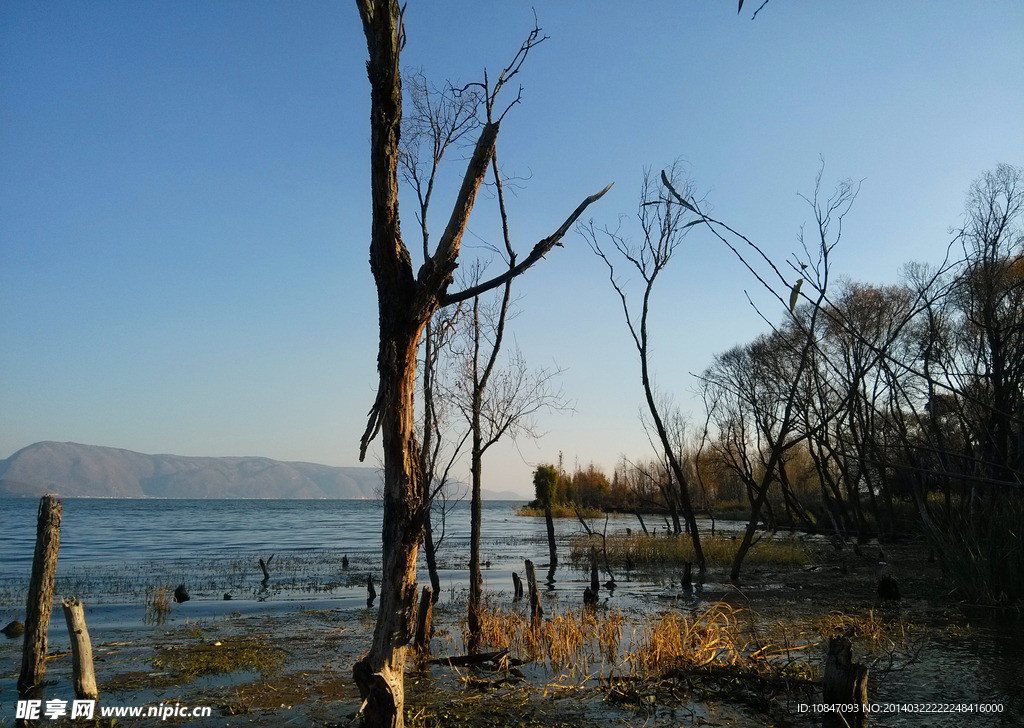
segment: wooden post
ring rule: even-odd
[[[523,589],[522,580],[516,572],[512,572],[512,578],[514,587],[514,591],[513,600],[517,601],[522,598],[523,594]]]
[[[77,698],[85,700],[95,700],[99,697],[95,674],[92,647],[84,616],[84,604],[75,598],[66,598],[61,601],[72,647],[73,679],[75,694]]]
[[[864,728],[868,722],[868,715],[864,708],[868,702],[867,689],[868,668],[852,662],[852,645],[849,639],[844,637],[834,637],[829,640],[828,653],[823,680],[823,700],[824,704],[857,706],[855,710],[848,712],[825,712],[823,719],[823,728]]]
[[[415,633],[414,644],[417,649],[428,649],[432,632],[432,613],[433,609],[432,588],[424,585],[419,605]]]
[[[40,686],[45,676],[49,621],[52,613],[54,584],[60,541],[60,526],[62,514],[62,504],[55,496],[48,494],[41,498],[38,511],[36,544],[27,600],[22,664],[18,685],[19,697],[27,697],[35,687]]]
[[[533,562],[528,559],[525,562],[525,566],[530,597],[530,602],[531,624],[534,625],[541,617],[543,613],[538,590],[535,568]]]

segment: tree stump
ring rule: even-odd
[[[513,600],[517,601],[521,599],[523,595],[523,589],[522,580],[516,572],[512,572],[512,578],[514,587],[514,591]]]
[[[261,556],[258,560],[259,565],[262,571],[264,576],[263,581],[265,583],[269,582],[270,578],[269,565],[274,557],[274,553],[265,561]]]
[[[371,575],[368,575],[367,578],[367,608],[371,608],[375,599],[377,595],[373,580]]]
[[[179,584],[173,592],[174,600],[178,603],[182,603],[190,600],[189,592],[184,584]]]
[[[84,604],[75,598],[64,598],[62,602],[63,610],[69,634],[72,649],[73,681],[76,698],[84,700],[95,700],[99,697],[94,668],[93,654],[91,642],[84,616]]]
[[[843,712],[825,712],[823,720],[823,728],[864,728],[868,721],[868,714],[863,707],[868,704],[867,685],[868,668],[852,662],[852,644],[847,637],[832,637],[829,642],[827,659],[823,680],[823,702],[827,705],[843,705],[853,707],[853,711]]]
[[[901,595],[897,580],[893,576],[885,575],[879,579],[877,590],[877,597],[879,601],[901,601]]]
[[[53,591],[60,541],[60,528],[62,513],[62,504],[55,496],[47,494],[41,498],[38,511],[36,543],[27,600],[22,663],[18,686],[19,696],[26,697],[41,684],[45,675],[49,623],[53,607]]]
[[[531,625],[535,626],[542,616],[543,612],[541,605],[534,564],[528,558],[525,562],[525,566],[530,597],[530,603]]]
[[[424,585],[418,608],[414,640],[414,646],[419,649],[425,649],[429,647],[430,640],[432,633],[432,615],[433,609],[432,588]]]
[[[688,561],[685,562],[684,571],[681,582],[682,589],[687,593],[692,593],[693,589],[692,578],[692,563]]]

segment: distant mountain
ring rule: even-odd
[[[0,497],[18,496],[35,497],[48,492],[70,497],[171,498],[375,498],[381,482],[381,470],[367,467],[336,467],[300,462],[284,462],[258,457],[189,457],[170,455],[147,455],[128,450],[71,443],[39,442],[22,449],[0,463]]]
[[[46,441],[25,447],[0,463],[0,497],[36,497],[48,492],[68,497],[169,498],[234,498],[329,499],[376,498],[382,484],[382,473],[377,467],[337,467],[301,462],[283,462],[260,457],[191,457],[171,455],[150,455],[115,448]],[[523,500],[524,496],[510,491],[483,490],[484,499]]]

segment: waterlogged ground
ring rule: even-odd
[[[1018,726],[1024,713],[1024,634],[1020,621],[955,606],[940,570],[917,545],[885,545],[887,566],[879,567],[877,545],[839,555],[818,539],[805,542],[811,563],[793,566],[753,566],[738,589],[714,569],[703,587],[684,592],[675,565],[644,570],[615,568],[616,589],[602,589],[601,603],[592,614],[583,610],[581,596],[590,574],[569,568],[567,541],[583,529],[568,519],[558,524],[563,564],[542,588],[548,636],[531,645],[526,630],[525,606],[512,600],[511,572],[533,557],[545,578],[548,558],[542,519],[515,517],[513,503],[490,503],[485,510],[484,570],[496,647],[511,646],[511,662],[474,668],[409,662],[409,723],[424,726],[495,726],[818,725],[819,719],[798,706],[816,701],[823,635],[842,631],[852,637],[858,659],[870,665],[871,700],[891,704],[940,703],[1002,705],[1002,713],[886,713],[871,717],[876,726]],[[376,610],[366,605],[366,577],[379,571],[379,510],[368,502],[67,501],[57,593],[82,597],[94,644],[104,706],[200,705],[212,708],[212,719],[170,719],[182,725],[346,725],[359,706],[350,668],[367,647]],[[720,669],[712,664],[663,681],[641,667],[655,649],[650,635],[666,613],[721,628],[718,662],[732,649],[743,651],[742,664]],[[466,581],[466,509],[449,515],[432,657],[461,654]],[[34,503],[4,501],[0,595],[0,623],[21,618],[34,530]],[[69,646],[59,612],[52,621],[46,697],[71,699]],[[21,641],[0,638],[0,725],[13,722]],[[184,583],[193,597],[163,615],[146,606],[148,592]],[[897,576],[905,598],[899,606],[875,606],[875,582],[881,568]],[[634,519],[609,519],[608,534],[638,528]],[[263,584],[257,560],[273,553],[270,582]],[[124,725],[157,725],[160,720],[121,719]],[[753,675],[748,667],[763,657],[763,676]],[[726,538],[737,526],[725,523]]]

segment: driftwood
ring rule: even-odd
[[[54,495],[45,495],[41,498],[38,511],[36,543],[27,601],[22,664],[18,685],[19,697],[26,698],[41,684],[45,675],[49,623],[53,607],[53,591],[60,541],[60,526],[62,514],[62,504]]]
[[[512,572],[512,577],[514,588],[513,600],[517,601],[523,597],[523,587],[522,580],[516,572]]]
[[[268,568],[270,563],[274,557],[273,553],[265,562],[261,556],[258,560],[259,565],[264,575],[263,582],[265,583],[269,581],[270,577],[269,568]]]
[[[451,666],[460,666],[481,664],[491,662],[496,663],[508,656],[509,649],[502,649],[502,650],[491,652],[478,653],[449,657],[437,658],[430,660],[430,664],[435,664]]]
[[[834,637],[829,640],[825,671],[823,677],[823,702],[827,705],[841,705],[855,708],[847,712],[830,711],[823,714],[823,728],[864,728],[867,724],[868,713],[863,708],[868,703],[867,688],[868,668],[852,662],[852,644],[847,637]]]
[[[432,588],[424,585],[419,603],[415,631],[414,642],[414,646],[420,649],[428,648],[432,632],[432,619],[433,607]]]
[[[531,624],[535,624],[542,616],[543,610],[541,605],[534,564],[528,558],[525,562],[525,566],[530,597],[530,604]]]
[[[87,700],[96,700],[99,696],[94,668],[93,653],[91,642],[84,616],[84,604],[75,598],[66,598],[61,601],[72,647],[73,681],[75,694],[78,699]]]

